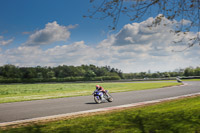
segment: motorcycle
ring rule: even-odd
[[[113,101],[113,97],[109,94],[107,90],[105,90],[106,94],[101,91],[95,90],[93,94],[94,96],[94,101],[99,104],[100,103],[106,100],[109,102],[112,102]]]
[[[182,83],[182,81],[178,76],[176,79],[178,83]]]

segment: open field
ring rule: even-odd
[[[60,83],[58,84],[18,84],[4,85],[0,85],[0,103],[23,101],[41,99],[56,98],[65,97],[80,96],[87,95],[91,95],[95,88],[96,83],[74,83],[68,84],[70,83],[63,84],[65,83]],[[140,82],[142,83],[98,83],[106,89],[108,89],[111,93],[116,92],[130,91],[139,90],[151,89],[165,87],[169,86],[180,85],[179,83],[171,82],[160,82],[154,83],[156,82],[148,83],[144,83]]]
[[[84,132],[86,133],[91,132],[129,132],[140,133],[144,132],[153,133],[162,132],[171,133],[173,132],[196,133],[200,132],[200,96],[191,97],[183,99],[175,100],[157,104],[123,110],[119,111],[115,111],[89,116],[85,116],[52,122],[43,123],[30,125],[22,127],[16,128],[8,128],[4,130],[0,130],[0,132],[8,132],[12,133],[13,132],[17,133],[26,132],[32,133],[41,132],[77,132],[75,133]]]

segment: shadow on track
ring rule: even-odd
[[[84,103],[87,104],[98,104],[94,102],[90,102],[88,103]]]

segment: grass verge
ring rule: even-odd
[[[184,133],[200,133],[200,96],[193,97],[164,102],[165,103],[159,103],[154,105],[128,109],[119,111],[115,111],[107,113],[96,115],[84,117],[75,118],[53,122],[51,122],[40,124],[36,124],[22,127],[18,128],[13,128],[1,129],[0,132],[11,133],[36,133],[40,132],[45,133],[49,133],[53,132],[55,133],[60,132],[79,133],[86,133],[97,132],[101,133],[106,132],[127,133],[125,132],[138,133]]]
[[[65,84],[61,83],[59,84],[20,84],[4,85],[0,85],[0,103],[14,102],[41,99],[56,98],[67,97],[78,96],[91,95],[95,88],[96,83],[77,83]],[[165,87],[169,86],[180,85],[179,83],[171,82],[161,82],[155,83],[156,82],[152,83],[100,83],[100,85],[107,89],[112,93],[117,92],[130,91],[141,90],[159,88]]]

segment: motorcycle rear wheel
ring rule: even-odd
[[[107,98],[106,98],[108,102],[112,102],[113,101],[113,97],[108,93],[107,94]]]
[[[109,99],[108,97],[108,102],[112,102],[113,100],[113,98],[111,96]]]

